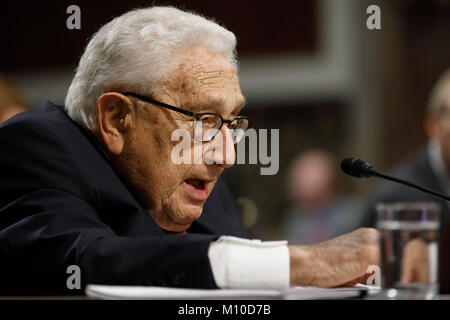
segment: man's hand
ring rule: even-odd
[[[290,258],[290,285],[329,287],[352,285],[367,277],[366,271],[369,265],[379,265],[379,256],[378,233],[375,229],[363,228],[350,233],[318,244],[306,246],[289,246]]]

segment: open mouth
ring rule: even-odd
[[[196,179],[189,179],[185,181],[187,182],[186,183],[194,187],[195,189],[200,190],[204,190],[206,188],[206,184],[204,180]]]
[[[208,197],[208,190],[207,185],[208,181],[199,179],[188,179],[184,181],[184,186],[185,186],[190,198],[195,201],[205,201]]]

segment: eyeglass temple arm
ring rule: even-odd
[[[162,107],[190,116],[196,116],[196,113],[194,113],[190,111],[178,108],[174,106],[169,105],[159,101],[151,99],[151,98],[139,95],[132,92],[125,92],[121,94],[128,96],[132,96],[149,103],[161,106]]]

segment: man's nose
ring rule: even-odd
[[[229,168],[234,165],[236,156],[235,152],[234,143],[231,132],[227,125],[224,125],[214,138],[209,146],[207,151],[204,155],[206,164],[214,164],[223,166],[225,168]]]

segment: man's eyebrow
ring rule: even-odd
[[[199,112],[203,110],[201,109],[207,109],[212,107],[210,106],[216,106],[220,105],[221,107],[224,103],[224,100],[222,99],[208,98],[210,99],[194,102],[196,103],[188,103],[183,107],[188,107],[194,112]]]

